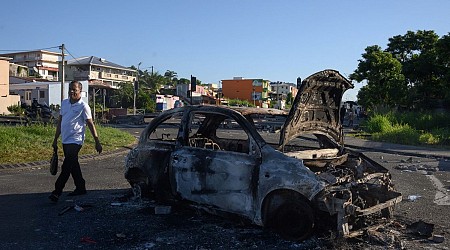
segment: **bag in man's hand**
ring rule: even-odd
[[[58,157],[57,150],[54,150],[52,157],[50,161],[50,172],[52,175],[56,175],[58,171]]]

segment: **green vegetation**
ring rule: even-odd
[[[19,105],[11,105],[13,106],[9,106],[8,105],[7,110],[11,113],[13,114],[11,115],[20,116],[24,115],[25,111],[26,110]]]
[[[376,140],[402,144],[417,145],[450,146],[450,114],[439,113],[435,114],[423,112],[407,112],[403,113],[397,112],[390,112],[383,114],[375,114],[371,116],[362,124],[365,131],[372,134],[371,139]]]
[[[368,110],[380,105],[392,108],[399,107],[422,111],[438,108],[450,107],[450,33],[440,37],[433,31],[419,30],[415,32],[409,31],[404,35],[398,35],[388,39],[389,41],[385,50],[377,45],[368,46],[359,61],[358,67],[348,78],[365,84],[358,93],[358,103]]]
[[[231,99],[229,100],[228,101],[228,106],[238,106],[251,107],[255,107],[255,105],[247,100]]]
[[[52,144],[56,128],[55,126],[38,124],[30,126],[0,126],[0,153],[0,164],[17,163],[21,163],[46,160],[50,160],[53,151]],[[96,125],[97,130],[103,147],[103,152],[105,152],[128,146],[135,142],[135,138],[129,133],[113,128]],[[79,155],[95,154],[95,144],[90,131],[86,128],[86,140]],[[62,146],[59,142],[59,156],[63,157]]]

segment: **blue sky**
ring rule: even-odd
[[[305,0],[197,0],[123,1],[81,0],[75,1],[24,0],[3,2],[0,18],[0,50],[31,50],[58,46],[64,43],[67,49],[74,57],[97,56],[127,67],[142,62],[141,68],[152,67],[162,75],[167,70],[178,72],[178,77],[189,78],[192,74],[205,83],[217,82],[237,76],[248,78],[261,78],[273,81],[296,82],[297,77],[305,78],[318,71],[329,68],[338,70],[346,77],[357,68],[358,61],[367,46],[376,45],[386,48],[388,38],[398,35],[403,35],[409,30],[433,30],[440,36],[450,33],[450,0],[380,0],[376,1],[350,0],[333,1]],[[363,85],[355,82],[355,89],[346,92],[343,100],[355,100],[357,91]]]

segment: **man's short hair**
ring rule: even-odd
[[[71,81],[69,85],[77,84],[79,87],[81,91],[82,89],[82,83],[78,81]]]

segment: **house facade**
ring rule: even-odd
[[[0,57],[0,113],[1,115],[5,114],[10,114],[10,113],[7,108],[10,106],[15,105],[20,105],[20,98],[18,95],[14,95],[10,93],[9,82],[9,61],[11,58],[4,57]]]
[[[117,89],[121,82],[129,83],[133,83],[136,79],[137,71],[111,62],[106,60],[106,59],[93,56],[88,56],[86,57],[82,57],[67,61],[65,69],[65,76],[66,80],[71,81],[75,80],[80,81],[89,81],[91,86],[93,84],[102,85],[109,88]]]
[[[230,80],[222,80],[222,93],[224,98],[231,99],[247,100],[248,101],[259,107],[265,107],[269,101],[270,85],[268,80],[258,79],[244,79],[241,77],[236,77]]]
[[[20,103],[24,103],[31,106],[32,101],[36,99],[39,104],[46,104],[50,106],[52,105],[59,106],[61,105],[61,82],[44,82],[34,81],[36,82],[31,82],[12,84],[10,86],[10,92],[20,97]],[[88,102],[88,97],[87,88],[83,88],[81,94],[82,101]],[[68,99],[68,91],[63,91],[63,99]],[[64,84],[64,89],[67,90],[69,89],[69,83],[67,80]],[[88,86],[88,81],[81,81],[80,83],[84,86]]]
[[[36,51],[14,52],[15,53],[0,54],[0,56],[13,58],[10,61],[15,64],[22,65],[28,67],[28,74],[36,76],[41,78],[50,80],[54,81],[58,81],[59,71],[59,64],[61,53],[54,52],[43,50],[34,50]]]
[[[292,83],[280,82],[273,82],[270,84],[271,92],[273,94],[275,98],[271,98],[274,99],[276,99],[277,95],[280,99],[286,99],[286,98],[290,92],[295,99],[296,93],[297,95],[297,90],[296,86]]]

